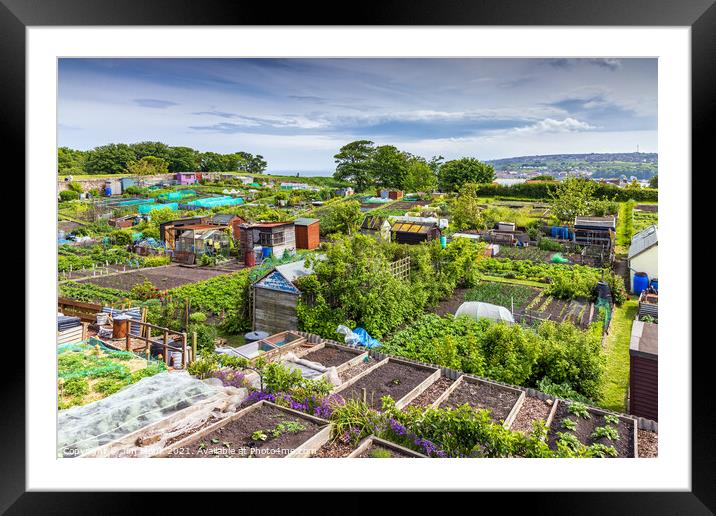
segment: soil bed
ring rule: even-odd
[[[430,376],[434,371],[428,370],[389,360],[389,361],[355,382],[340,393],[344,398],[362,399],[362,389],[366,390],[366,401],[372,408],[381,409],[381,396],[390,396],[397,402]]]
[[[460,383],[441,404],[441,407],[456,408],[466,403],[474,408],[481,409],[490,409],[491,413],[491,418],[495,421],[504,421],[508,416],[519,397],[518,393],[503,388],[499,386],[488,383],[475,383],[463,380]]]
[[[638,448],[638,454],[639,458],[653,458],[658,457],[658,433],[641,430],[637,430]]]
[[[408,406],[421,407],[426,407],[430,405],[448,388],[456,381],[445,377],[441,377],[432,384],[411,402]]]
[[[533,421],[540,419],[546,422],[552,407],[548,402],[532,396],[526,396],[524,401],[511,427],[511,430],[521,432],[528,435],[533,429],[532,424]]]
[[[356,376],[367,369],[371,367],[376,363],[375,359],[368,357],[370,359],[366,362],[362,361],[358,364],[343,371],[339,372],[339,376],[340,380],[344,383]]]
[[[613,441],[605,437],[597,439],[591,437],[592,432],[598,427],[615,425],[606,423],[604,416],[589,409],[590,419],[585,419],[569,412],[567,403],[560,402],[550,427],[548,439],[550,448],[556,449],[557,434],[561,432],[574,434],[582,443],[588,446],[596,443],[600,443],[606,446],[613,446],[617,451],[619,457],[634,458],[633,426],[627,422],[623,418],[619,418],[618,429],[619,440]],[[561,425],[564,419],[571,419],[577,423],[577,430],[571,431]]]
[[[397,450],[371,444],[364,452],[360,454],[357,458],[413,458],[412,456],[403,453]],[[386,457],[382,456],[387,453],[390,455]]]
[[[154,286],[161,290],[165,290],[201,281],[232,272],[228,270],[220,270],[208,268],[190,267],[183,267],[176,264],[171,266],[141,269],[109,276],[101,276],[90,278],[83,281],[104,287],[113,288],[126,291],[130,291],[134,285],[141,284],[146,280],[150,281]]]
[[[169,456],[173,458],[279,458],[286,456],[321,430],[322,426],[311,420],[285,412],[275,407],[266,404],[249,412],[220,428],[198,439],[194,442],[173,450]],[[294,423],[301,425],[301,429],[295,432],[284,431],[277,437],[271,436],[271,430],[281,424]],[[259,431],[268,436],[266,440],[251,435]]]
[[[347,350],[326,346],[322,348],[311,352],[299,357],[303,359],[319,363],[326,367],[332,367],[337,366],[349,361],[363,352],[359,351],[353,352]]]
[[[464,303],[466,294],[472,289],[466,288],[456,288],[452,296],[449,298],[440,302],[435,308],[430,311],[440,316],[450,314],[454,315],[457,309]]]

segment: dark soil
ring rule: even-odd
[[[339,376],[340,380],[344,383],[356,376],[367,369],[373,366],[377,363],[376,360],[369,356],[367,362],[362,361],[359,363],[343,371],[339,372]]]
[[[345,398],[362,399],[362,389],[366,390],[367,403],[374,408],[381,409],[381,396],[390,396],[397,402],[432,374],[432,371],[399,363],[391,360],[360,379],[355,383],[340,393]]]
[[[511,430],[521,432],[527,434],[533,430],[532,423],[534,421],[540,419],[546,422],[553,404],[538,398],[530,396],[526,396],[524,401],[512,425]]]
[[[466,403],[476,409],[491,409],[491,418],[495,421],[503,421],[508,416],[520,394],[494,384],[484,383],[476,383],[461,381],[461,384],[442,402],[441,407],[450,407],[454,408],[462,405]]]
[[[320,448],[317,451],[311,458],[343,458],[350,454],[356,447],[345,443],[337,439],[326,443]]]
[[[590,418],[586,419],[568,412],[568,404],[560,402],[549,430],[548,440],[550,448],[556,449],[557,433],[561,432],[574,434],[582,443],[588,446],[596,443],[600,443],[609,446],[613,446],[617,451],[619,457],[633,457],[634,444],[633,441],[633,428],[630,421],[628,424],[623,418],[619,419],[618,428],[619,440],[613,441],[607,438],[593,439],[591,435],[595,428],[608,425],[603,416],[589,410]],[[570,419],[577,422],[577,427],[575,431],[568,430],[562,426],[563,419]]]
[[[280,410],[271,406],[265,405],[250,412],[188,445],[174,450],[169,457],[176,458],[247,458],[251,457],[260,458],[280,458],[290,453],[318,432],[323,427],[312,421]],[[270,436],[269,431],[275,428],[279,423],[298,422],[305,427],[296,433],[284,432],[278,437]],[[260,430],[269,435],[265,441],[252,439],[252,433]]]
[[[320,363],[326,367],[331,367],[343,364],[354,358],[363,352],[356,350],[355,352],[333,347],[326,346],[322,348],[304,355],[300,358],[311,361]]]
[[[658,457],[658,433],[642,430],[637,430],[638,448],[638,454],[639,458],[653,458]]]
[[[360,454],[357,458],[413,458],[413,456],[406,454],[394,449],[390,448],[391,449],[378,445],[370,445],[364,452]],[[390,453],[390,457],[374,457],[370,455],[376,451],[380,452],[381,451]]]
[[[436,307],[431,310],[434,313],[440,316],[450,314],[454,315],[457,310],[465,301],[465,295],[472,289],[466,288],[456,288],[452,296],[449,298],[440,302]]]
[[[446,390],[456,381],[445,377],[441,377],[427,388],[426,390],[415,398],[408,406],[421,407],[425,407],[429,406]]]
[[[104,287],[114,288],[121,290],[130,291],[134,285],[142,283],[148,279],[153,285],[161,290],[171,289],[179,286],[208,279],[231,272],[231,271],[194,267],[183,267],[178,264],[164,267],[139,269],[129,272],[107,276],[90,278],[85,281]]]

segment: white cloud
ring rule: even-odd
[[[533,133],[531,134],[548,133],[566,133],[586,131],[597,129],[597,127],[570,117],[563,120],[557,120],[548,118],[531,125],[523,127],[516,128],[510,131],[517,134]]]

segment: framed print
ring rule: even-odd
[[[0,10],[7,146],[26,171],[26,293],[25,383],[18,353],[6,366],[2,509],[19,514],[92,503],[103,512],[140,506],[110,491],[244,491],[273,504],[268,491],[333,491],[433,491],[436,505],[451,492],[528,491],[510,501],[534,507],[534,496],[555,512],[634,511],[708,513],[714,509],[714,454],[709,431],[706,345],[692,346],[695,315],[703,305],[693,302],[692,272],[692,227],[692,169],[706,167],[706,139],[714,105],[714,2],[603,3],[576,9],[566,1],[434,5],[389,3],[346,22],[316,21],[293,7],[270,14],[262,5],[154,3],[141,6],[59,2],[46,6],[3,0]],[[407,458],[378,462],[360,458]]]

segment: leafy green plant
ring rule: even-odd
[[[391,452],[387,449],[378,447],[379,448],[374,448],[370,451],[369,456],[372,458],[391,458],[392,456]]]
[[[619,435],[617,429],[611,426],[604,426],[600,427],[596,427],[592,433],[590,437],[597,439],[602,438],[606,438],[613,441],[619,439]]]
[[[203,356],[189,365],[187,369],[190,374],[200,379],[208,378],[214,372],[218,369],[218,363],[212,354]]]
[[[261,430],[257,430],[251,434],[251,439],[255,441],[262,440],[260,441],[265,441],[268,439],[268,435],[264,432]]]
[[[571,419],[566,418],[562,420],[562,424],[561,426],[566,429],[571,431],[575,431],[577,427],[577,422]]]
[[[615,415],[611,414],[606,414],[604,417],[605,422],[608,424],[618,425],[619,421],[619,417]]]
[[[587,448],[587,456],[592,457],[604,458],[605,457],[617,457],[618,453],[615,447],[605,445],[601,443],[594,443]]]
[[[591,417],[590,412],[589,414],[588,408],[585,404],[580,402],[575,401],[570,403],[568,407],[568,412],[584,419],[590,419]]]

